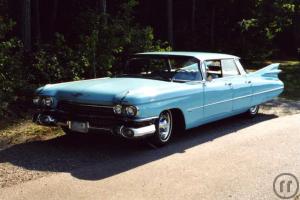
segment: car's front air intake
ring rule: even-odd
[[[71,115],[80,115],[105,117],[108,116],[114,116],[114,114],[113,107],[109,106],[96,105],[90,104],[84,104],[75,102],[65,101],[60,101],[57,106],[57,109],[60,111],[67,113]]]

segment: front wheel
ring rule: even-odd
[[[173,123],[172,114],[168,109],[167,111],[163,111],[160,115],[158,120],[156,122],[156,131],[154,137],[153,135],[153,140],[154,144],[158,146],[162,146],[169,142],[170,139],[173,131]]]
[[[249,109],[245,114],[245,116],[250,117],[248,118],[252,118],[255,117],[258,113],[259,109],[259,105],[255,105],[257,106],[254,106],[250,108]]]

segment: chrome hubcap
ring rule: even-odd
[[[164,141],[168,140],[169,137],[172,129],[172,123],[171,114],[168,112],[166,112],[162,114],[161,115],[159,119],[158,130],[159,128],[159,136],[162,141]]]
[[[257,112],[258,106],[254,106],[250,108],[250,110],[251,114],[255,114]]]

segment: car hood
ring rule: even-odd
[[[125,103],[138,104],[158,100],[158,97],[165,98],[161,95],[165,96],[170,93],[183,87],[183,84],[179,83],[167,82],[163,81],[146,79],[136,78],[102,78],[100,79],[95,79],[78,81],[55,84],[50,84],[38,89],[37,93],[40,95],[47,95],[56,97],[59,100],[71,100],[76,102],[80,102],[96,104],[109,105],[116,103],[127,102]]]

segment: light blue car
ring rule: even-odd
[[[189,129],[214,121],[243,113],[251,117],[258,113],[259,105],[279,95],[284,89],[283,82],[278,79],[279,69],[279,64],[272,64],[262,69],[252,73],[247,73],[242,66],[238,57],[224,54],[192,52],[151,52],[135,54],[127,60],[122,73],[111,78],[102,78],[47,85],[36,90],[36,96],[33,101],[38,110],[33,119],[37,124],[49,126],[60,126],[68,134],[105,131],[127,138],[139,138],[147,136],[157,145],[163,145],[167,143],[174,132]]]

